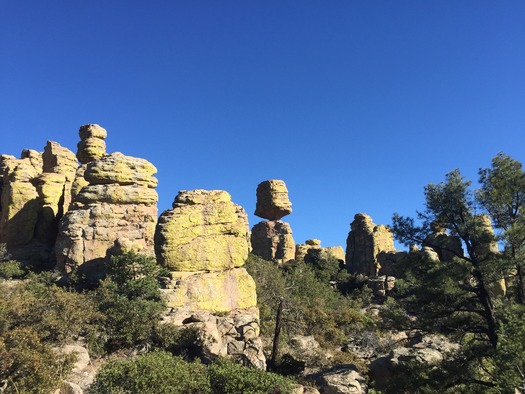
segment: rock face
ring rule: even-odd
[[[100,158],[87,164],[83,176],[88,185],[83,187],[78,193],[70,209],[64,216],[61,222],[56,243],[57,267],[67,273],[77,270],[92,280],[96,280],[104,275],[104,266],[109,254],[125,249],[153,255],[153,240],[157,215],[157,195],[154,188],[157,184],[155,176],[156,168],[146,160],[123,155],[117,152]]]
[[[78,165],[74,153],[55,142],[48,141],[43,153],[27,149],[23,151],[20,160],[12,156],[2,155],[0,159],[0,165],[2,188],[0,210],[0,243],[5,243],[8,251],[12,256],[24,262],[30,261],[44,264],[50,262],[57,232],[58,223],[64,213],[69,207],[71,200],[71,186],[75,176],[75,172]]]
[[[251,237],[252,253],[261,257],[266,260],[273,260],[282,263],[294,259],[295,255],[295,243],[292,235],[292,231],[288,223],[280,221],[264,221],[257,224],[252,228]]]
[[[159,219],[155,238],[156,252],[159,262],[172,271],[220,271],[242,266],[248,257],[249,245],[248,220],[245,211],[239,206],[232,203],[230,195],[226,191],[215,190],[211,191],[201,190],[181,191],[173,203],[173,209],[163,212]]]
[[[292,212],[291,203],[288,196],[288,191],[283,180],[268,180],[263,182],[258,185],[256,194],[257,200],[255,215],[271,221],[276,221],[289,214]]]
[[[351,224],[351,230],[348,235],[347,241],[346,258],[346,263],[349,271],[353,273],[357,273],[369,276],[376,276],[380,273],[381,267],[377,259],[378,254],[385,251],[395,251],[392,232],[387,226],[374,224],[370,216],[363,213],[359,213],[355,215],[354,220]]]
[[[259,325],[255,282],[242,266],[248,257],[249,249],[249,230],[247,216],[243,208],[233,203],[228,192],[217,190],[180,191],[173,204],[173,208],[162,213],[159,219],[155,235],[155,249],[158,261],[170,271],[169,275],[166,279],[162,291],[170,311],[166,319],[174,324],[198,328],[202,352],[209,358],[226,355],[237,358],[257,368],[265,368],[265,358],[262,352],[262,343],[259,337]]]

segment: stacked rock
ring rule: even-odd
[[[77,157],[81,164],[86,164],[103,156],[106,152],[106,145],[104,140],[107,136],[107,130],[96,124],[88,124],[80,127],[79,134],[81,140],[77,145]]]
[[[292,212],[291,205],[288,196],[288,191],[283,180],[267,180],[259,184],[257,188],[257,201],[255,215],[268,220],[256,224],[252,229],[251,240],[252,252],[266,260],[271,260],[281,263],[291,260],[295,258],[295,245],[290,224],[279,220]]]
[[[107,130],[96,124],[88,124],[80,127],[79,134],[81,140],[77,145],[77,157],[81,164],[77,171],[75,180],[72,189],[72,197],[75,198],[82,188],[88,185],[88,181],[84,177],[84,173],[87,168],[87,164],[102,157],[106,154],[106,148],[105,139],[107,136]]]
[[[98,158],[84,165],[83,180],[87,185],[77,191],[70,209],[64,216],[61,222],[56,243],[57,267],[67,273],[76,270],[90,280],[95,281],[104,276],[107,259],[110,254],[125,251],[134,251],[149,255],[154,255],[153,241],[157,216],[157,194],[154,189],[158,182],[154,175],[158,170],[147,160],[124,155],[118,152]],[[88,130],[100,130],[92,125],[87,125]],[[79,171],[75,184],[79,185]],[[87,141],[99,137],[89,137]],[[80,128],[81,138],[84,129]]]
[[[227,355],[247,360],[256,368],[265,368],[265,360],[259,335],[258,313],[255,282],[243,267],[249,252],[249,230],[247,216],[243,208],[233,203],[227,191],[215,190],[180,191],[171,208],[160,215],[155,234],[155,249],[158,262],[171,272],[165,282],[164,296],[171,311],[167,319],[174,323],[198,328],[201,335],[201,341],[208,355]]]

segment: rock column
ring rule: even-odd
[[[265,368],[265,360],[259,335],[259,314],[257,306],[255,282],[243,267],[249,252],[249,230],[247,216],[243,208],[233,203],[229,194],[220,190],[194,190],[179,192],[173,204],[173,208],[162,213],[159,219],[155,235],[155,249],[158,262],[171,272],[165,281],[164,295],[170,310],[167,320],[179,325],[194,327],[199,329],[201,342],[206,356],[230,356],[238,358],[257,368]]]
[[[295,258],[295,243],[292,236],[292,231],[289,223],[279,220],[292,212],[291,203],[288,197],[288,191],[283,180],[269,180],[263,182],[258,185],[256,194],[257,200],[255,215],[268,220],[260,222],[253,227],[251,237],[252,252],[266,260],[272,260],[281,263],[291,260]]]
[[[105,264],[111,254],[130,250],[149,255],[154,255],[153,241],[157,216],[157,202],[158,198],[155,188],[158,182],[154,175],[158,170],[147,160],[124,155],[118,152],[105,156],[102,151],[92,147],[101,148],[102,144],[89,144],[105,135],[105,130],[96,125],[88,125],[80,128],[79,134],[82,139],[77,156],[84,164],[76,175],[73,193],[75,196],[70,208],[61,221],[55,249],[57,257],[57,267],[67,274],[76,271],[86,276],[87,280],[96,281],[105,275]]]

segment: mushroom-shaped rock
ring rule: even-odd
[[[288,191],[283,180],[268,180],[263,182],[258,185],[256,194],[257,196],[255,215],[268,220],[273,221],[279,220],[292,212],[291,203],[288,196]]]

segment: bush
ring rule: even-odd
[[[274,373],[262,371],[237,364],[230,360],[226,359],[219,359],[210,366],[209,370],[210,378],[213,389],[213,393],[220,394],[227,394],[248,393],[252,394],[283,393],[291,393],[293,388],[292,380],[283,376]]]
[[[254,394],[281,393],[290,393],[292,389],[292,380],[279,375],[239,365],[230,360],[222,359],[207,367],[199,362],[188,363],[179,357],[163,351],[155,351],[130,360],[121,360],[110,362],[102,366],[89,390],[90,394],[173,394],[180,393],[189,394],[193,393],[204,394],[227,394],[250,393]]]
[[[7,261],[0,262],[0,279],[17,279],[22,277],[27,273],[22,267],[21,262],[14,260],[9,260]]]
[[[190,394],[202,394],[211,393],[211,386],[205,366],[197,362],[187,363],[181,358],[162,351],[156,351],[138,357],[133,360],[122,360],[110,362],[102,366],[89,390],[93,394],[175,394],[179,393]]]
[[[95,302],[97,309],[103,314],[102,327],[106,342],[105,346],[107,350],[111,350],[145,344],[150,344],[152,336],[158,324],[161,314],[164,310],[165,306],[161,298],[159,287],[156,276],[160,270],[153,257],[139,255],[129,252],[122,255],[112,257],[108,269],[108,277],[100,283],[99,287],[96,291]]]
[[[48,394],[58,387],[62,380],[72,369],[74,356],[57,355],[50,346],[42,342],[37,332],[28,326],[11,330],[0,337],[0,381],[6,382],[4,394]]]
[[[279,266],[272,262],[251,255],[247,262],[246,267],[256,282],[260,310],[261,328],[264,335],[273,336],[276,313],[280,299],[284,299],[286,312],[283,327],[286,333],[290,335],[313,335],[323,346],[338,346],[344,343],[349,334],[359,330],[368,323],[355,302],[345,297],[324,280],[324,275],[320,281],[318,273],[311,265],[298,263]]]

